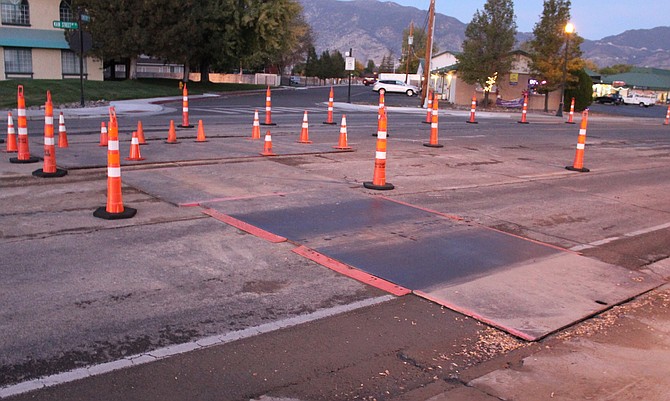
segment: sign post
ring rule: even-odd
[[[81,24],[83,22],[87,22],[90,20],[89,15],[83,14],[79,10],[78,17],[78,21],[67,21],[53,20],[53,27],[58,29],[77,30],[79,38],[79,47],[76,51],[74,48],[75,54],[78,50],[79,59],[80,79],[80,103],[83,108],[85,104],[84,98],[83,69],[84,47],[84,43],[83,30]]]
[[[345,70],[349,73],[348,92],[348,103],[351,103],[351,84],[352,74],[355,69],[355,59],[353,56],[352,48],[351,47],[348,53],[346,53],[345,66]]]

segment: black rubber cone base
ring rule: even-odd
[[[21,164],[26,164],[39,162],[39,159],[36,157],[32,156],[27,159],[22,159],[24,160],[17,158],[10,158],[10,163]]]
[[[138,211],[136,209],[128,207],[124,207],[124,211],[120,213],[110,213],[106,211],[106,207],[100,207],[94,211],[93,216],[99,218],[109,220],[126,219],[134,217]]]
[[[392,190],[394,189],[394,185],[390,183],[387,183],[383,185],[376,185],[371,182],[364,182],[364,187],[368,189],[379,190]]]
[[[566,121],[565,123],[568,124],[575,124],[575,122]]]
[[[431,122],[429,121],[422,121],[423,124],[431,124]]]
[[[275,126],[278,124],[274,123],[266,123],[262,122],[264,123],[260,123],[260,125],[269,126]]]
[[[529,122],[525,121],[518,121],[519,124],[529,124]]]
[[[478,122],[476,121],[472,121],[468,120],[467,122],[466,120],[466,123],[473,124],[478,124]]]
[[[56,172],[52,173],[45,173],[42,168],[38,170],[35,170],[32,174],[33,176],[45,178],[56,178],[63,177],[67,175],[67,171],[62,169],[57,169]]]
[[[579,169],[572,166],[567,166],[564,168],[571,171],[584,172],[589,172],[591,171],[587,168],[583,168]]]
[[[428,147],[437,148],[441,148],[445,146],[441,144],[436,144],[424,143],[423,146]]]
[[[332,125],[337,125],[337,123],[335,122],[324,122],[321,124]]]
[[[178,125],[178,128],[194,128],[194,125],[188,125],[186,126],[182,125]]]

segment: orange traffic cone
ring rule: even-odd
[[[573,166],[566,166],[565,168],[572,171],[585,172],[589,172],[590,170],[584,167],[584,158],[586,138],[586,134],[588,123],[588,109],[583,112],[582,117],[579,134],[575,157],[573,164]]]
[[[69,145],[68,142],[65,124],[64,120],[64,116],[62,112],[60,112],[59,119],[59,126],[58,143],[58,147],[61,148],[68,148]]]
[[[108,146],[108,131],[105,122],[101,122],[100,137],[100,141],[99,146],[101,147],[105,146],[104,147]]]
[[[144,133],[143,129],[143,125],[141,121],[138,121],[137,130],[138,141],[140,145],[145,145],[147,144]]]
[[[129,207],[124,207],[122,197],[121,171],[119,150],[118,125],[114,107],[110,107],[110,116],[108,146],[107,181],[107,202],[106,207],[101,207],[95,210],[93,214],[96,217],[109,220],[131,218],[135,216],[137,210]]]
[[[28,163],[35,163],[40,160],[36,157],[32,157],[30,154],[29,146],[27,125],[26,110],[23,86],[19,84],[17,97],[18,103],[18,157],[9,159],[11,163],[27,164]]]
[[[667,111],[665,120],[663,125],[670,125],[670,106],[669,106]]]
[[[385,93],[381,91],[379,93],[378,120],[378,128],[377,133],[373,133],[372,136],[378,136],[378,132],[380,131],[381,125],[381,120],[382,112],[385,117],[386,117],[385,101]],[[386,136],[388,136],[388,133],[386,133]],[[383,130],[386,131],[386,129]]]
[[[16,134],[13,122],[12,113],[8,112],[7,134],[6,151],[8,153],[14,153],[18,151]]]
[[[432,119],[430,137],[429,143],[422,144],[427,147],[440,148],[444,146],[438,143],[438,100],[436,96],[432,103],[433,108],[432,113]]]
[[[329,97],[328,110],[327,121],[323,122],[323,124],[335,125],[337,123],[333,121],[333,113],[334,91],[332,86],[331,85]]]
[[[343,150],[347,150],[352,149],[352,148],[348,146],[347,127],[346,119],[346,115],[343,115],[342,118],[340,132],[339,141],[337,146],[334,146],[335,149]]]
[[[193,126],[189,124],[189,105],[187,85],[185,83],[183,86],[183,94],[182,101],[183,99],[182,118],[182,124],[179,126],[182,128],[192,128]]]
[[[571,105],[570,108],[568,121],[566,121],[566,123],[571,124],[575,124],[573,118],[574,118],[575,102],[575,98],[573,97],[571,101]]]
[[[269,130],[266,133],[264,143],[264,147],[263,151],[260,155],[269,156],[273,156],[276,154],[274,153],[273,152],[271,134]]]
[[[168,137],[165,143],[172,144],[178,144],[176,133],[174,122],[174,120],[170,120],[170,125],[169,130]]]
[[[308,112],[304,110],[304,113],[301,132],[300,137],[298,141],[298,143],[309,144],[313,142],[309,140],[309,136],[308,129],[309,131],[308,116]]]
[[[196,142],[207,142],[204,129],[203,122],[202,120],[199,120],[197,134]]]
[[[135,161],[139,161],[144,160],[146,159],[141,156],[140,150],[140,146],[138,133],[135,130],[132,134],[131,144],[129,156],[124,160]]]
[[[263,125],[277,125],[274,123],[272,123],[271,114],[271,91],[269,86],[268,85],[266,92],[266,109],[265,107],[266,113],[265,122],[261,124]]]
[[[522,113],[522,117],[520,121],[517,122],[523,124],[528,124],[527,119],[528,98],[528,95],[526,94],[524,94],[523,106]]]
[[[369,189],[380,190],[390,190],[395,189],[393,185],[386,182],[386,162],[387,140],[387,120],[385,108],[380,108],[378,119],[379,120],[376,149],[374,170],[372,182],[364,182],[364,187]]]
[[[427,100],[427,111],[425,120],[421,122],[423,123],[428,124],[431,124],[432,118],[432,111],[433,93],[432,89],[428,91]]]
[[[258,110],[255,110],[254,117],[254,119],[252,127],[252,134],[251,138],[252,140],[256,140],[261,138],[261,132],[260,127]]]
[[[44,146],[44,164],[42,169],[36,170],[31,175],[45,178],[62,177],[66,175],[67,171],[57,168],[56,161],[54,130],[53,107],[50,91],[47,91],[47,100],[45,104]]]
[[[473,124],[477,124],[477,122],[475,120],[475,116],[476,110],[477,100],[475,95],[473,95],[471,103],[470,119],[467,121],[465,122]]]

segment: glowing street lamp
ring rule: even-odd
[[[562,79],[560,95],[560,103],[556,115],[558,118],[563,116],[565,89],[567,76],[567,68],[568,56],[569,42],[570,36],[574,31],[574,26],[572,23],[568,22],[565,26],[564,30],[565,34],[565,45],[564,62],[562,72]]]

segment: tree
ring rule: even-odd
[[[535,24],[533,32],[534,37],[529,43],[529,52],[532,60],[531,69],[537,76],[538,80],[547,82],[538,92],[545,93],[545,111],[548,111],[548,94],[562,85],[563,68],[565,61],[565,44],[569,43],[567,69],[569,71],[579,71],[583,69],[580,46],[584,40],[575,33],[570,34],[569,41],[566,35],[565,28],[570,19],[570,0],[545,0],[542,16],[539,22]],[[571,87],[578,82],[578,77],[572,74],[568,74],[566,79],[567,87]]]
[[[73,7],[83,7],[92,18],[88,27],[94,38],[96,55],[102,58],[133,58],[143,54],[186,65],[185,78],[191,65],[199,68],[205,81],[211,65],[216,65],[221,68],[243,64],[252,65],[267,63],[281,63],[284,56],[288,55],[307,38],[306,24],[300,20],[302,9],[297,0],[276,0],[271,2],[263,0],[145,0],[141,1],[119,0],[73,0]]]
[[[565,94],[566,102],[569,106],[570,102],[568,99],[575,98],[575,111],[582,111],[589,107],[593,100],[593,82],[590,76],[583,69],[578,71],[572,71],[571,74],[578,77],[578,82],[576,86],[567,89]]]
[[[305,64],[305,68],[304,70],[305,76],[311,77],[318,76],[319,60],[313,45],[309,47],[307,54],[307,58]]]
[[[366,74],[373,74],[377,68],[373,60],[369,59],[365,68],[363,72]]]
[[[599,71],[601,75],[613,75],[628,72],[632,70],[633,66],[625,64],[617,64],[610,66],[601,68]]]
[[[416,73],[419,67],[420,60],[426,53],[427,35],[425,29],[413,29],[413,44],[410,46],[408,42],[410,32],[410,28],[403,30],[402,55],[400,62],[400,64],[402,71],[408,70],[411,73]],[[435,42],[433,44],[433,54],[437,53],[438,48]]]
[[[382,73],[390,73],[394,72],[395,66],[395,59],[391,51],[390,53],[389,51],[388,55],[383,56],[382,61],[379,66],[379,72]]]
[[[502,76],[510,71],[513,59],[511,52],[514,46],[517,29],[511,0],[487,0],[484,6],[484,11],[477,10],[472,20],[466,28],[462,54],[459,58],[459,73],[465,82],[472,84],[477,83],[483,88],[487,88],[489,79],[495,75]],[[484,105],[488,105],[488,99],[489,91],[485,91]]]

